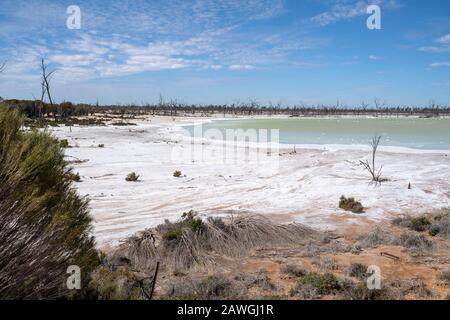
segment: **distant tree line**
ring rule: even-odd
[[[437,117],[450,115],[450,107],[433,104],[427,107],[403,106],[389,106],[381,105],[370,107],[366,104],[356,107],[317,105],[319,106],[297,106],[283,107],[279,105],[262,105],[253,102],[247,103],[238,103],[218,105],[199,105],[180,103],[175,101],[136,105],[135,104],[121,105],[75,104],[70,102],[54,103],[46,103],[41,100],[4,100],[0,103],[15,110],[29,118],[44,118],[48,117],[59,118],[64,118],[94,115],[96,113],[126,116],[144,114],[150,115],[179,116],[202,116],[221,115],[225,116],[285,115],[293,117],[320,116],[386,116],[390,117],[403,116]]]

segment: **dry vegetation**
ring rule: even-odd
[[[425,231],[415,231],[397,226],[396,222],[383,228],[377,228],[350,238],[326,232],[319,232],[298,224],[278,225],[262,217],[245,215],[229,217],[225,219],[215,218],[202,219],[190,210],[177,222],[166,222],[152,229],[146,230],[124,241],[121,246],[107,256],[100,270],[112,270],[124,285],[120,288],[114,285],[118,279],[110,279],[112,273],[107,273],[109,281],[104,285],[100,277],[94,277],[97,291],[106,298],[148,299],[154,278],[155,264],[158,260],[161,265],[157,278],[154,298],[159,299],[310,299],[341,299],[364,300],[387,299],[444,299],[450,291],[450,256],[449,252],[450,244],[445,236],[431,236]],[[368,290],[366,284],[368,265],[379,265],[383,273],[383,283],[381,290]],[[439,215],[439,221],[445,221],[449,215],[448,211]]]

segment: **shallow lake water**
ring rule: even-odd
[[[236,130],[241,129],[245,131],[253,129],[257,132],[262,129],[270,130],[279,129],[279,142],[283,144],[313,144],[326,145],[330,144],[353,145],[368,144],[372,137],[376,135],[382,136],[382,145],[404,147],[416,149],[437,150],[450,150],[450,119],[446,118],[427,119],[421,118],[319,118],[290,118],[288,119],[259,119],[225,120],[214,121],[202,124],[202,132],[218,132],[222,132],[224,139],[227,140],[227,130]],[[194,132],[193,126],[187,127],[190,132]],[[270,142],[270,133],[267,138]]]

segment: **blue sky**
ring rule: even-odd
[[[390,105],[428,105],[433,102],[450,105],[450,1],[434,0],[204,0],[106,0],[100,1],[0,0],[0,61],[7,61],[6,70],[0,76],[0,97],[31,99],[40,95],[39,60],[43,56],[56,71],[53,81],[53,95],[57,101],[116,103],[142,103],[158,101],[159,94],[188,103],[226,103],[256,101],[261,103],[304,104],[326,104],[359,105],[363,100],[371,104],[376,96]],[[369,30],[366,26],[368,4],[377,4],[382,8],[382,30]],[[69,30],[66,26],[68,5],[78,5],[81,10],[81,30]]]

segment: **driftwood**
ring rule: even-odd
[[[382,252],[381,251],[380,256],[386,257],[393,260],[398,261],[400,260],[400,257],[394,255],[386,252]]]

